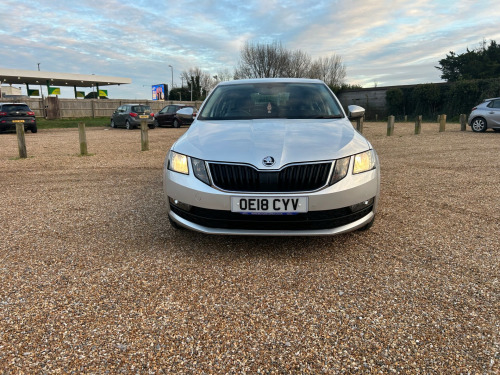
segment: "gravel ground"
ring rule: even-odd
[[[186,129],[156,129],[149,132],[150,152],[140,152],[140,132],[121,129],[87,128],[88,150],[93,156],[79,157],[78,129],[46,130],[25,134],[29,159],[18,160],[16,134],[0,134],[0,227],[0,372],[8,374],[81,373],[208,374],[405,373],[496,374],[500,372],[500,198],[500,133],[459,132],[459,125],[448,124],[446,133],[438,133],[438,124],[424,124],[421,136],[413,135],[413,124],[396,124],[395,135],[387,138],[385,123],[364,123],[364,132],[377,150],[381,159],[382,191],[377,220],[371,230],[332,237],[302,238],[215,237],[170,228],[162,195],[161,169],[167,149]]]

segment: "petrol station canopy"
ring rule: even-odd
[[[0,83],[3,84],[16,84],[14,85],[25,84],[29,90],[29,85],[40,85],[66,87],[74,87],[76,93],[77,87],[100,87],[105,86],[127,84],[131,84],[132,80],[128,78],[105,76],[90,74],[56,73],[57,72],[37,71],[14,69],[0,68]]]

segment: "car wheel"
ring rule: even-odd
[[[131,125],[129,120],[127,120],[126,123],[126,129],[129,130],[133,129],[133,126]]]
[[[175,128],[179,128],[180,126],[180,124],[176,118],[173,123],[173,127]]]
[[[32,134],[33,133],[37,133],[37,126],[34,126],[30,128]]]
[[[358,229],[360,231],[365,231],[371,228],[373,225],[375,221],[375,216],[371,221],[364,226]]]
[[[487,127],[487,124],[485,119],[479,117],[474,119],[471,124],[471,127],[474,132],[482,132],[486,131]]]
[[[110,128],[116,128],[116,124],[115,124],[114,120],[111,120],[110,126],[112,127]]]
[[[172,220],[170,216],[168,216],[169,221],[172,227],[177,230],[183,229],[183,227],[182,227],[174,221]]]
[[[154,123],[154,128],[160,127],[159,126],[159,124],[157,120],[155,118]]]

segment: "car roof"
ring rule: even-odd
[[[492,101],[492,100],[496,100],[500,99],[500,97],[495,97],[497,98],[492,98],[484,99],[483,102]]]
[[[228,85],[235,85],[249,83],[247,84],[262,83],[316,83],[316,84],[320,83],[324,83],[323,81],[316,79],[294,78],[258,78],[254,79],[247,79],[228,81],[224,81],[218,84],[223,86]]]
[[[0,105],[28,105],[25,103],[0,103]]]

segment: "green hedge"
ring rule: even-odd
[[[442,84],[422,84],[414,87],[392,88],[386,91],[386,95],[387,109],[389,114],[396,116],[406,116],[413,118],[418,115],[422,115],[424,119],[435,119],[438,114],[446,114],[450,120],[458,120],[460,113],[469,114],[474,106],[480,103],[487,98],[500,97],[500,79],[485,79],[479,80],[460,81],[452,83]]]

